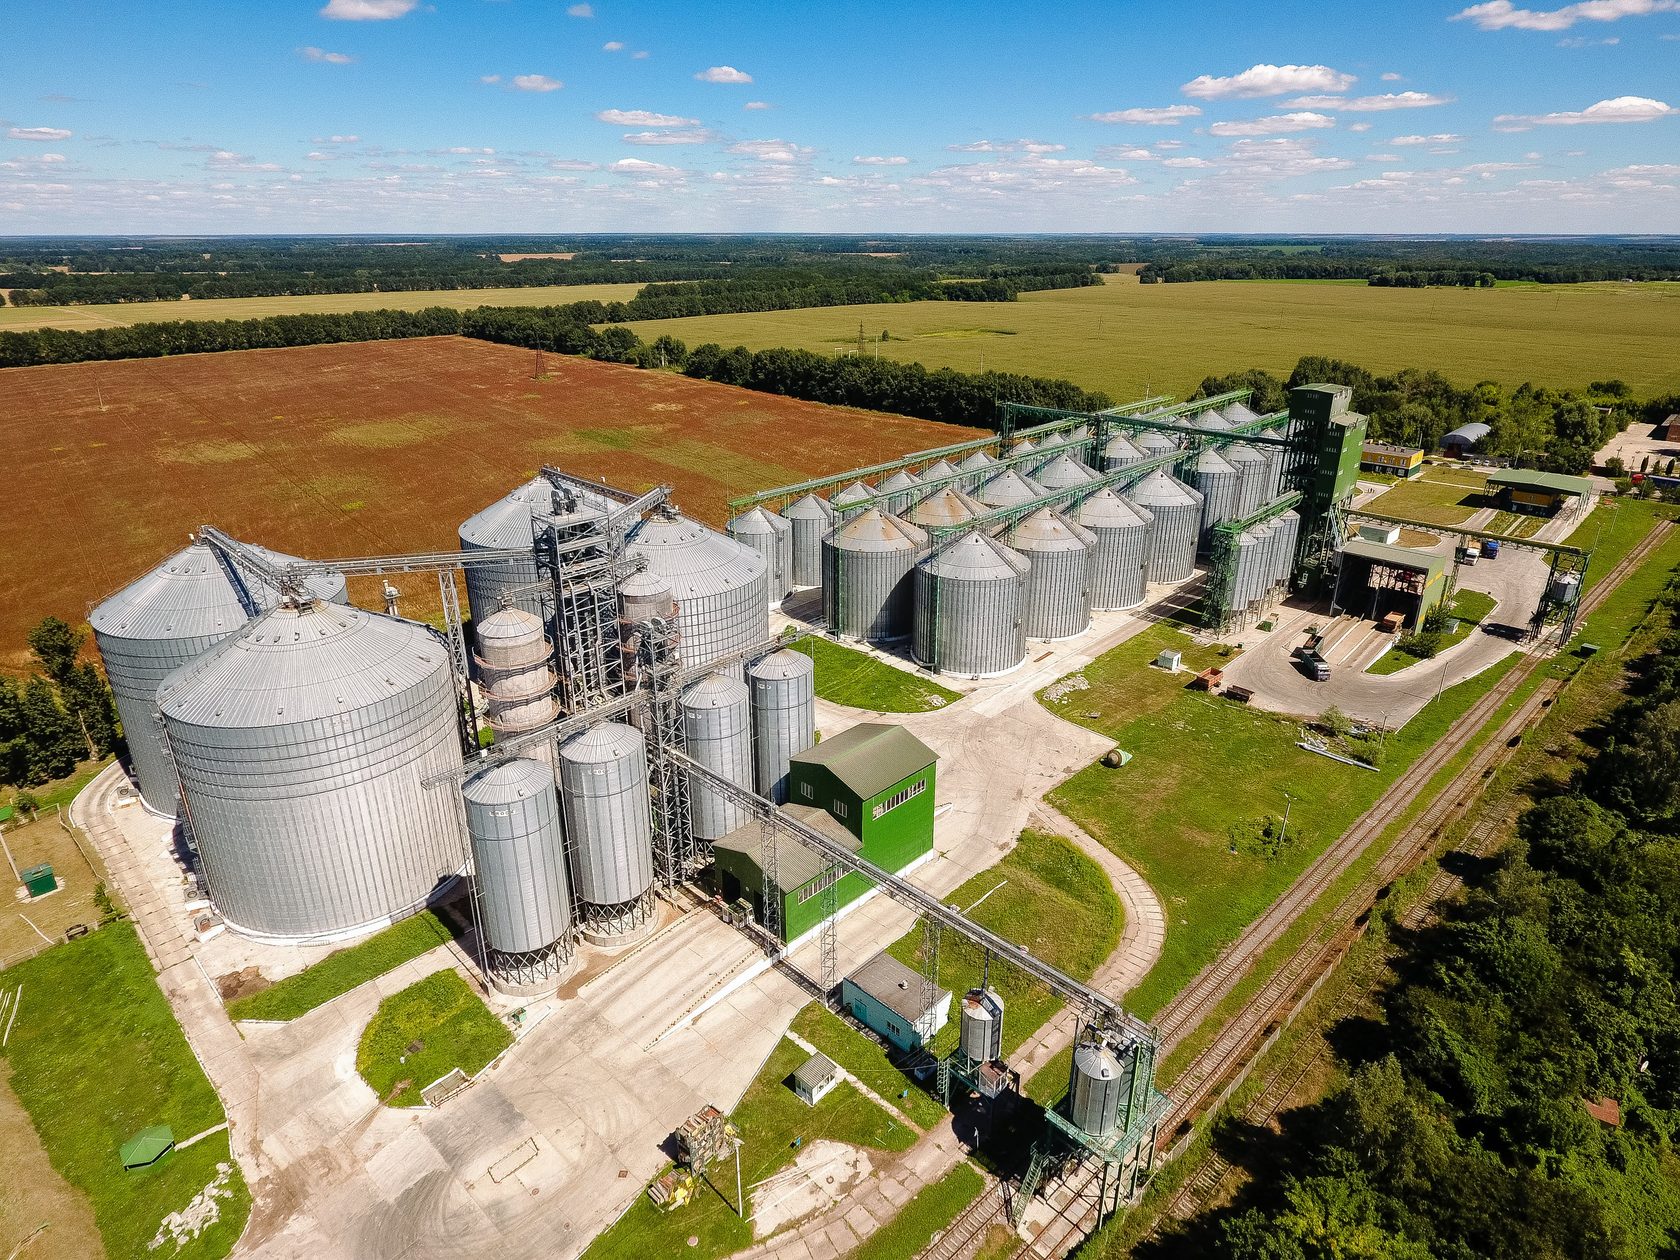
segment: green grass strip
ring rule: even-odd
[[[937,1181],[926,1186],[909,1200],[893,1219],[850,1254],[853,1260],[910,1260],[924,1250],[936,1234],[950,1225],[984,1190],[984,1177],[964,1160]]]
[[[961,698],[961,694],[906,670],[885,663],[870,655],[814,635],[802,640],[793,648],[812,657],[815,667],[815,687],[818,695],[836,704],[878,712],[917,713],[943,708]]]
[[[421,1090],[457,1068],[471,1077],[513,1043],[511,1033],[455,971],[445,968],[384,999],[362,1035],[357,1054],[357,1071],[387,1106],[414,1107],[423,1104]]]
[[[885,1098],[908,1119],[925,1131],[935,1125],[945,1116],[945,1109],[922,1089],[914,1080],[891,1063],[884,1048],[859,1032],[819,1003],[810,1003],[793,1020],[792,1031],[805,1039],[875,1092]]]

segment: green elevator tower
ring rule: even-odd
[[[1304,497],[1298,510],[1302,518],[1296,561],[1299,588],[1310,595],[1321,590],[1345,531],[1344,515],[1353,495],[1368,424],[1367,417],[1349,410],[1351,387],[1331,384],[1310,384],[1293,388],[1288,395],[1291,432],[1301,444],[1302,455],[1294,471],[1295,484]]]

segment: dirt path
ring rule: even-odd
[[[22,1251],[20,1260],[82,1260],[105,1253],[90,1202],[54,1170],[25,1109],[10,1089],[11,1066],[0,1057],[0,1151],[4,1151],[4,1174],[0,1178],[0,1252],[9,1256],[43,1224],[47,1227]]]

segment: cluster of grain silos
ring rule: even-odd
[[[1300,523],[1299,515],[1293,509],[1243,532],[1238,536],[1230,603],[1231,611],[1240,615],[1263,608],[1286,591],[1293,570]]]

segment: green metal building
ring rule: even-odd
[[[897,873],[932,850],[937,756],[901,726],[863,722],[791,758],[787,813],[839,842],[877,866]],[[781,921],[784,940],[795,940],[819,924],[827,899],[824,895],[833,882],[835,908],[843,907],[870,889],[870,882],[854,871],[836,875],[819,856],[792,839],[780,838],[776,850],[777,881],[781,890]],[[760,824],[750,823],[713,844],[720,889],[726,900],[749,899],[758,918],[763,919],[762,837]]]
[[[1447,570],[1448,560],[1446,556],[1360,538],[1346,541],[1334,604],[1358,616],[1377,620],[1398,611],[1409,629],[1419,629],[1430,611],[1442,602],[1448,591]]]

